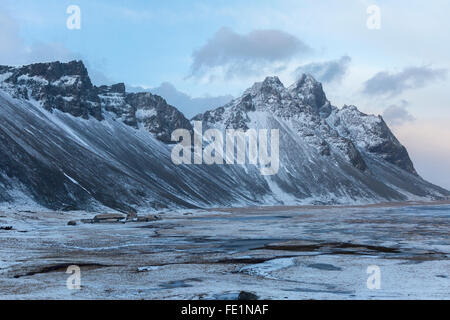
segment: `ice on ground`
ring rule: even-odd
[[[84,224],[80,220],[92,218],[96,213],[82,212],[0,212],[0,226],[13,226],[12,230],[0,230],[0,299],[235,299],[240,291],[252,292],[262,299],[449,299],[450,295],[450,205],[369,208],[307,207],[254,208],[181,211],[163,214],[161,220],[143,223]],[[80,265],[82,290],[68,290],[65,284],[69,275],[65,273],[69,265]],[[375,289],[368,287],[368,266],[377,266],[380,271],[380,288]],[[77,226],[67,226],[69,220],[77,221]]]
[[[275,259],[267,261],[263,263],[246,266],[240,269],[240,272],[246,273],[251,275],[262,276],[262,277],[275,279],[271,274],[272,272],[277,271],[288,268],[295,265],[295,258],[281,258],[279,259]]]

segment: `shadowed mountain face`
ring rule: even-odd
[[[243,95],[224,106],[197,116],[192,120],[203,121],[203,129],[280,129],[280,170],[274,176],[263,176],[255,165],[174,165],[171,160],[171,133],[176,129],[183,128],[193,132],[192,124],[176,109],[159,96],[148,93],[127,93],[123,84],[94,87],[82,62],[64,63],[59,62],[18,67],[0,67],[0,203],[40,205],[52,209],[75,209],[90,210],[104,206],[123,211],[184,207],[239,206],[272,204],[333,203],[349,203],[441,198],[449,196],[449,192],[425,181],[418,176],[405,148],[398,142],[381,117],[365,115],[352,106],[339,109],[330,104],[320,84],[308,75],[302,76],[297,83],[286,89],[277,77],[268,78],[245,91]]]
[[[77,117],[81,117],[85,119],[92,117],[100,121],[104,119],[103,111],[111,111],[125,123],[137,129],[142,125],[158,139],[165,142],[170,142],[170,133],[177,128],[184,128],[192,130],[190,123],[176,108],[169,105],[161,97],[147,93],[126,93],[124,83],[108,86],[97,87],[92,85],[85,67],[81,61],[73,61],[68,63],[40,63],[19,68],[5,67],[0,67],[0,72],[4,74],[3,86],[13,97],[25,100],[35,100],[48,111],[59,110]]]

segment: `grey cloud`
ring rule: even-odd
[[[232,100],[233,96],[229,95],[217,96],[196,97],[194,98],[178,90],[170,83],[164,82],[159,87],[147,90],[139,87],[133,87],[127,86],[127,90],[134,92],[141,91],[147,91],[163,97],[168,103],[176,107],[187,116],[185,117],[191,118],[196,115],[204,112],[208,110],[222,106]]]
[[[295,70],[295,74],[297,77],[305,73],[311,74],[315,78],[319,81],[327,83],[332,82],[340,82],[347,72],[349,66],[351,62],[351,57],[347,56],[342,56],[341,58],[334,60],[316,63],[310,63],[299,67]]]
[[[244,35],[239,34],[228,28],[220,28],[206,44],[193,53],[193,62],[191,66],[191,76],[202,76],[213,68],[222,67],[226,77],[231,77],[248,73],[257,74],[260,69],[266,67],[270,64],[274,63],[285,62],[297,55],[309,53],[312,49],[296,37],[280,30],[256,30]]]
[[[392,105],[386,108],[383,113],[383,118],[391,125],[395,126],[400,125],[407,122],[411,122],[415,120],[415,117],[411,115],[407,109],[408,103],[407,101],[403,100],[397,105]]]
[[[58,60],[66,61],[78,58],[60,43],[43,43],[39,42],[28,45],[26,44],[20,35],[20,31],[19,24],[10,16],[4,12],[0,12],[0,64],[15,65],[19,65],[38,62],[46,62]]]
[[[447,74],[447,69],[434,69],[427,66],[422,67],[409,67],[398,73],[390,73],[386,71],[380,72],[365,82],[363,92],[369,95],[387,95],[394,96],[400,94],[404,91],[410,89],[416,89],[421,88],[432,82],[445,79]]]
[[[90,78],[94,84],[111,84],[115,81],[111,80],[101,72],[97,66],[93,66],[80,55],[72,52],[61,43],[55,42],[50,43],[36,42],[28,46],[21,37],[19,25],[11,16],[4,12],[0,12],[0,65],[21,65],[42,62],[49,62],[56,61],[67,62],[71,60],[83,60],[89,72]]]

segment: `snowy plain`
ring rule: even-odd
[[[79,220],[92,218],[96,212],[40,212],[5,210],[0,213],[0,226],[13,226],[12,230],[0,230],[0,299],[235,299],[242,290],[254,293],[261,299],[450,299],[450,204],[430,205],[416,205],[337,207],[258,207],[238,209],[160,211],[161,220],[142,223],[115,223],[85,224]],[[68,290],[65,284],[69,276],[66,272],[68,265],[78,265],[81,269],[81,290]],[[367,267],[377,265],[381,272],[380,289],[368,289],[367,284]],[[67,226],[68,220],[77,220],[77,226]]]

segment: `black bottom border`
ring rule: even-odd
[[[14,315],[18,316],[23,312],[27,314],[36,312],[46,316],[55,315],[59,317],[66,315],[73,317],[85,317],[97,312],[101,315],[124,316],[129,318],[132,313],[140,314],[143,319],[301,319],[330,314],[332,316],[341,315],[358,318],[369,316],[387,317],[394,310],[404,315],[410,313],[417,316],[416,311],[431,307],[434,313],[439,307],[446,311],[450,305],[449,300],[445,301],[334,301],[327,300],[323,301],[312,300],[308,301],[284,301],[278,300],[238,301],[204,300],[197,301],[171,300],[166,301],[156,300],[124,301],[125,300],[57,301],[32,300],[34,301],[0,301],[0,309],[5,310],[14,310]]]

